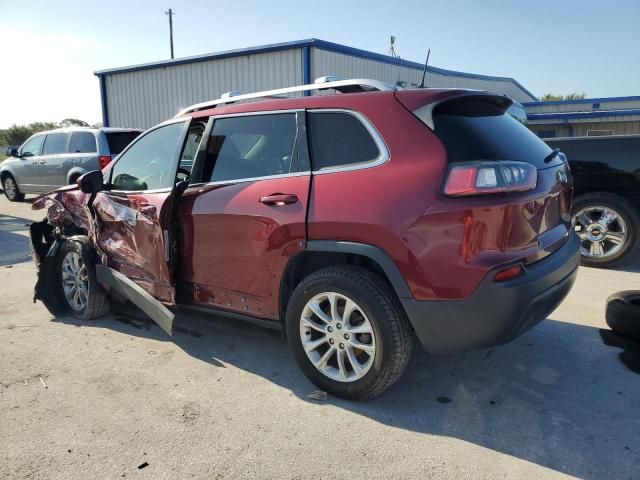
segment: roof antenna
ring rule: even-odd
[[[430,49],[428,49],[428,52],[422,76],[421,82],[419,86],[419,88],[424,88],[425,79],[427,71],[428,64],[430,53]]]

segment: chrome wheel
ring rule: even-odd
[[[346,296],[335,292],[326,292],[317,295],[308,301],[303,310],[300,320],[300,337],[307,356],[314,366],[327,377],[340,382],[350,382],[358,380],[365,376],[372,366],[376,355],[376,338],[372,325],[360,306]]]
[[[80,254],[72,251],[67,253],[63,259],[62,264],[62,284],[65,297],[70,307],[76,311],[82,311],[85,307],[87,303],[88,293],[88,272]]]
[[[17,191],[17,188],[15,182],[12,177],[7,177],[4,182],[3,187],[4,190],[6,195],[9,199],[14,199],[16,195]]]
[[[574,229],[581,239],[581,253],[584,257],[598,259],[606,258],[614,255],[621,250],[624,246],[628,236],[628,232],[626,223],[623,217],[616,211],[608,207],[602,206],[590,206],[579,210],[573,219],[573,223]]]

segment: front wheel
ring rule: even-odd
[[[310,275],[301,282],[292,294],[287,310],[286,326],[288,341],[298,364],[307,377],[315,384],[327,392],[340,397],[362,400],[377,396],[397,381],[405,370],[411,354],[413,334],[402,307],[389,286],[378,277],[365,269],[349,266],[328,267]]]
[[[8,173],[4,178],[2,182],[3,190],[8,200],[14,202],[18,202],[24,200],[25,196],[20,190],[14,178]]]
[[[586,266],[599,267],[609,267],[623,261],[635,251],[640,227],[640,221],[638,213],[626,199],[612,194],[596,192],[579,196],[574,200],[572,220],[574,228],[581,240],[581,263]]]
[[[58,293],[64,310],[79,319],[89,320],[108,313],[109,309],[109,303],[106,292],[98,282],[96,277],[95,266],[96,261],[87,240],[66,240],[60,247],[57,258],[57,271]]]

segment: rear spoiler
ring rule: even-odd
[[[438,113],[450,115],[479,116],[496,116],[504,114],[514,102],[510,97],[479,90],[441,90],[435,95],[429,95],[427,91],[422,92],[417,89],[400,91],[396,92],[396,98],[407,108],[432,130],[435,130],[434,115]]]

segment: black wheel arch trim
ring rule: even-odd
[[[374,261],[382,268],[393,288],[399,298],[413,298],[410,290],[403,276],[395,263],[389,255],[381,248],[373,245],[346,241],[322,240],[309,240],[306,246],[307,251],[327,252],[338,253],[355,254],[367,257]]]

